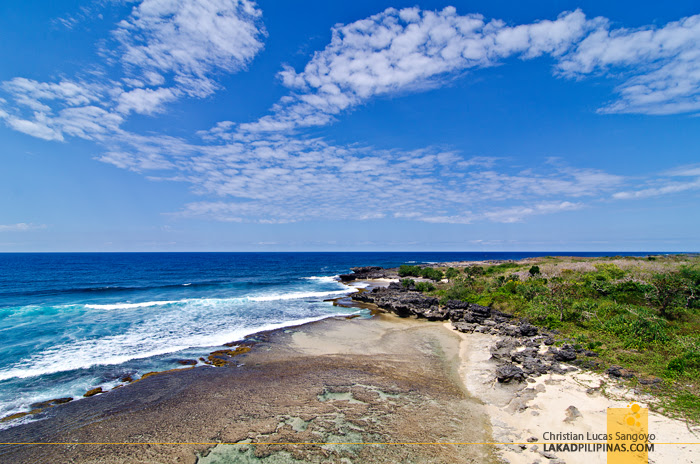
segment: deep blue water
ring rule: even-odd
[[[35,402],[66,396],[81,397],[84,392],[97,386],[112,388],[127,374],[135,378],[146,372],[180,367],[178,359],[198,357],[251,333],[352,312],[322,300],[349,293],[350,289],[331,278],[356,266],[373,265],[391,267],[403,264],[463,260],[510,259],[557,254],[595,256],[635,253],[502,253],[374,252],[370,253],[56,253],[0,254],[0,417],[26,410]]]

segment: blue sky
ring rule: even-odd
[[[695,1],[642,5],[637,2],[452,2],[291,2],[215,0],[71,1],[55,2],[4,2],[0,7],[0,139],[3,148],[0,175],[0,251],[178,251],[393,250],[700,251],[700,12]]]

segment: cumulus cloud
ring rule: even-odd
[[[605,18],[588,18],[579,10],[529,24],[512,25],[473,14],[460,16],[452,6],[436,12],[416,8],[392,9],[346,25],[334,26],[330,44],[315,54],[300,72],[284,66],[279,78],[290,90],[265,116],[249,124],[221,121],[210,130],[198,132],[199,140],[128,132],[120,127],[131,114],[156,114],[181,97],[203,98],[218,90],[217,73],[240,71],[262,50],[264,34],[257,5],[247,0],[142,0],[113,31],[114,54],[103,50],[118,78],[65,79],[52,83],[16,78],[1,84],[10,101],[0,100],[0,117],[13,129],[51,141],[75,137],[98,141],[105,151],[95,159],[157,179],[188,183],[201,200],[189,203],[173,215],[237,222],[283,223],[314,219],[379,220],[389,218],[435,223],[518,222],[532,216],[575,210],[601,198],[639,198],[694,189],[697,182],[663,181],[631,191],[625,178],[599,170],[544,164],[525,171],[514,169],[503,159],[464,156],[454,150],[431,147],[409,150],[391,150],[357,144],[343,145],[299,134],[299,128],[329,124],[342,113],[377,97],[434,88],[470,70],[502,64],[507,58],[531,59],[547,55],[559,76],[580,79],[593,74],[622,79],[618,98],[601,111],[655,113],[694,111],[698,93],[698,16],[659,27],[615,30]],[[684,170],[694,176],[697,165]]]
[[[415,8],[399,10],[391,8],[368,18],[332,28],[332,41],[323,51],[317,52],[300,73],[288,66],[280,73],[282,83],[297,92],[282,99],[273,109],[272,113],[256,122],[239,126],[242,131],[274,131],[326,124],[342,111],[362,103],[375,96],[435,86],[446,75],[472,68],[491,66],[510,56],[520,55],[524,58],[532,58],[545,54],[558,56],[567,51],[575,41],[583,37],[590,25],[581,11],[564,13],[556,19],[511,27],[498,20],[487,21],[479,14],[460,16],[452,6],[438,12],[426,11]]]
[[[112,33],[113,41],[109,42],[113,52],[104,51],[106,55],[114,54],[113,61],[121,64],[123,77],[117,80],[94,77],[54,82],[44,82],[18,77],[2,83],[1,88],[11,99],[13,104],[0,101],[0,118],[13,129],[41,139],[63,141],[68,136],[98,141],[116,133],[124,118],[131,113],[152,114],[163,111],[165,105],[185,96],[200,98],[210,95],[219,88],[214,76],[219,72],[231,72],[243,69],[262,48],[265,32],[260,23],[261,12],[251,0],[143,0],[134,6],[129,16],[120,22]]]
[[[143,114],[150,114],[161,111],[165,103],[175,100],[178,96],[179,92],[170,88],[164,88],[150,89],[136,88],[136,89],[120,94],[118,98],[119,102],[116,110],[121,113],[128,113],[132,111]]]
[[[618,113],[670,114],[700,111],[700,14],[666,24],[661,28],[650,26],[637,29],[610,29],[610,22],[601,18],[595,30],[576,45],[576,49],[562,57],[558,67],[563,76],[578,77],[594,73],[604,74],[621,73],[626,77],[617,88],[620,98],[601,108],[601,112]]]
[[[547,55],[556,61],[556,74],[569,78],[579,78],[592,74],[598,74],[623,81],[616,89],[620,97],[600,109],[604,113],[674,114],[700,110],[700,14],[657,28],[651,26],[635,30],[611,28],[610,21],[602,17],[587,19],[581,10],[562,13],[557,19],[512,26],[500,20],[485,20],[480,14],[459,15],[452,6],[436,12],[411,8],[400,10],[390,8],[376,15],[332,29],[332,40],[324,50],[317,52],[300,72],[286,65],[279,75],[282,83],[292,91],[271,108],[271,113],[254,122],[239,125],[241,133],[283,131],[303,127],[325,125],[334,121],[337,115],[365,102],[372,97],[402,92],[421,90],[439,85],[447,78],[471,69],[493,66],[514,55],[525,60]]]
[[[247,0],[144,0],[133,8],[130,16],[119,23],[113,34],[122,46],[121,62],[134,69],[137,74],[158,73],[174,73],[178,75],[204,77],[214,70],[234,71],[244,66],[262,49],[264,32],[259,26],[258,21],[262,14],[254,2]]]
[[[285,136],[262,138],[255,141],[233,141],[221,144],[193,144],[177,138],[132,136],[122,138],[118,149],[102,155],[99,159],[122,168],[144,173],[153,179],[185,182],[191,185],[194,192],[208,199],[189,203],[177,216],[210,218],[222,221],[280,223],[316,219],[345,219],[368,220],[389,217],[427,222],[458,223],[502,220],[494,215],[488,216],[482,212],[515,205],[534,209],[531,214],[555,213],[574,203],[574,199],[591,199],[613,191],[624,182],[621,177],[595,170],[543,165],[525,172],[512,169],[505,161],[481,157],[466,158],[453,151],[431,147],[414,150],[382,150],[371,146],[333,145],[322,139]],[[545,208],[544,203],[556,201],[559,208]],[[562,203],[562,198],[572,199]]]

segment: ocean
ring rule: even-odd
[[[338,274],[350,272],[350,267],[372,265],[391,267],[406,263],[426,263],[462,260],[519,259],[532,256],[559,255],[599,256],[636,253],[539,253],[374,252],[364,253],[0,253],[0,417],[30,410],[33,403],[64,397],[80,398],[87,390],[98,387],[108,390],[120,384],[125,376],[136,378],[145,373],[183,367],[177,360],[200,358],[228,343],[261,331],[295,325],[334,316],[363,312],[357,309],[336,307],[326,300],[351,293],[352,289],[334,280]],[[14,426],[32,418],[27,416],[23,420],[0,423],[0,427]]]

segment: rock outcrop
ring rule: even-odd
[[[502,337],[491,350],[492,357],[497,363],[496,378],[500,383],[521,382],[528,378],[550,373],[562,374],[576,368],[559,363],[580,363],[579,354],[590,356],[595,354],[576,349],[566,344],[559,348],[553,346],[554,340],[551,333],[522,320],[516,320],[513,316],[482,305],[456,300],[448,300],[441,305],[437,298],[420,293],[411,285],[406,286],[393,282],[387,287],[375,288],[370,291],[352,294],[352,300],[375,304],[380,308],[403,317],[413,316],[440,321],[451,321],[453,329],[466,333],[483,333]]]
[[[348,282],[356,280],[371,279],[375,279],[387,277],[387,271],[381,267],[375,266],[367,266],[365,267],[355,267],[350,269],[353,271],[351,274],[343,274],[339,275],[339,279],[344,282]]]

